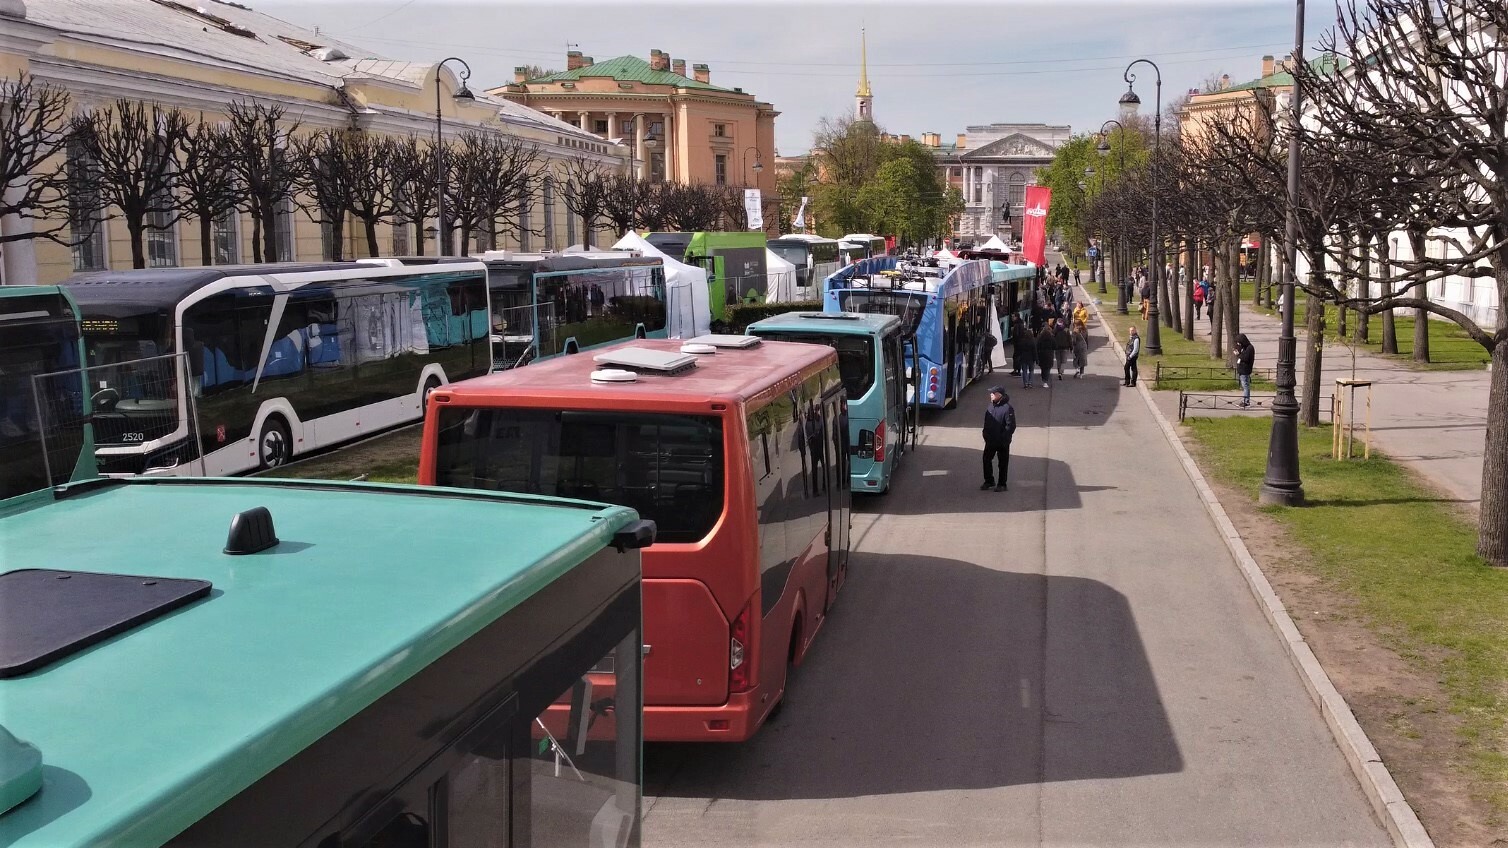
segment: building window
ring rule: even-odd
[[[1012,208],[1024,206],[1025,188],[1026,181],[1024,175],[1016,173],[1010,177],[1010,181],[1008,197],[1009,203]]]
[[[714,123],[712,137],[723,138],[727,137],[726,124],[720,123]]]
[[[519,213],[518,218],[518,232],[520,251],[527,252],[531,250],[530,213],[530,204],[526,200]]]
[[[715,184],[719,186],[723,186],[727,184],[727,156],[723,154],[717,154],[715,157]]]
[[[973,187],[973,198],[972,202],[975,204],[979,204],[983,203],[983,185],[981,181],[976,180]]]
[[[632,119],[621,121],[621,135],[624,137],[630,137],[635,134],[634,123]]]
[[[287,261],[294,261],[295,257],[294,223],[294,205],[291,198],[285,198],[279,202],[274,215],[274,240],[275,256],[266,257],[266,261],[270,262]]]
[[[407,256],[410,252],[409,229],[407,223],[392,223],[391,253],[395,256]]]
[[[664,134],[664,126],[662,121],[655,122],[652,122],[649,126],[649,133],[662,138]]]
[[[600,135],[606,135],[609,130],[609,122],[604,119],[596,119],[594,122],[594,131]]]
[[[176,216],[173,210],[174,200],[171,189],[166,189],[154,197],[145,221],[146,227],[145,237],[148,267],[174,267],[178,265],[178,245],[176,227]]]
[[[73,243],[71,247],[74,271],[104,270],[107,266],[105,256],[106,242],[106,228],[103,221],[103,201],[97,187],[98,165],[81,143],[75,140],[68,143],[68,198],[71,233]]]
[[[566,240],[569,246],[577,243],[576,222],[576,217],[572,212],[568,211],[566,215]],[[585,247],[591,247],[591,234],[587,233],[581,242]]]
[[[556,249],[555,234],[555,189],[553,180],[547,177],[543,181],[543,188],[542,192],[543,206],[544,249],[549,250]]]
[[[662,182],[665,178],[665,158],[663,153],[651,153],[649,157],[650,165],[650,180],[653,182]]]
[[[237,264],[240,260],[239,245],[239,216],[237,210],[229,210],[213,221],[211,231],[212,260],[214,265]]]

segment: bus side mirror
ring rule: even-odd
[[[630,523],[614,534],[611,544],[618,552],[622,553],[629,549],[640,549],[648,547],[654,543],[657,531],[656,522],[641,519]]]

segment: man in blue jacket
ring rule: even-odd
[[[1006,491],[1010,445],[1016,426],[1016,416],[1003,387],[995,386],[990,389],[990,405],[987,409],[982,432],[984,443],[983,461],[984,481],[980,490]],[[995,474],[995,464],[998,456],[998,479]]]

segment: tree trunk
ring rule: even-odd
[[[1429,314],[1424,308],[1414,309],[1413,361],[1425,363],[1430,362],[1429,332]],[[1428,299],[1427,283],[1418,287],[1417,296],[1421,298]]]
[[[369,257],[375,258],[380,256],[380,249],[378,244],[377,229],[377,223],[375,219],[368,219],[363,222]]]
[[[1372,234],[1366,234],[1362,238],[1356,258],[1359,264],[1359,273],[1357,277],[1357,298],[1364,303],[1370,299],[1371,247]],[[1363,345],[1369,341],[1370,312],[1358,311],[1353,332],[1353,344]]]
[[[1186,240],[1186,251],[1184,255],[1184,264],[1188,287],[1185,292],[1185,302],[1183,335],[1186,340],[1194,340],[1194,329],[1197,318],[1194,301],[1192,297],[1192,287],[1196,277],[1198,253],[1198,242],[1196,238],[1190,238]]]
[[[343,215],[336,217],[331,224],[331,237],[332,245],[331,249],[332,257],[332,261],[344,261],[344,224]]]
[[[1178,273],[1180,264],[1177,248],[1178,243],[1175,239],[1173,243],[1174,249],[1169,262],[1164,263],[1172,268],[1167,282],[1168,300],[1164,308],[1169,320],[1169,327],[1176,332],[1182,334],[1183,328],[1179,280]]]
[[[199,216],[199,238],[201,250],[201,264],[205,266],[214,265],[213,240],[213,220],[208,216]]]
[[[276,210],[274,206],[264,208],[262,226],[263,250],[268,262],[292,261],[294,256],[283,257],[278,254],[275,222],[276,218]]]
[[[416,252],[415,255],[420,257],[425,256],[425,245],[426,241],[424,225],[422,217],[414,222]]]
[[[1387,254],[1388,237],[1384,233],[1379,239],[1377,258],[1381,296],[1385,299],[1391,297],[1393,292],[1391,283],[1392,267]],[[1381,353],[1394,355],[1398,353],[1394,310],[1390,307],[1381,313],[1382,331]]]
[[[128,217],[126,222],[128,230],[132,259],[132,269],[143,269],[147,267],[144,246],[144,226],[142,221],[132,219]]]
[[[254,211],[252,215],[253,231],[252,236],[253,258],[254,263],[260,264],[264,263],[263,245],[261,236],[262,230],[262,223],[260,215]]]
[[[1337,288],[1343,297],[1347,292],[1349,285],[1346,281],[1352,260],[1352,242],[1349,232],[1342,230],[1339,235],[1341,251],[1340,269],[1340,282]],[[1344,340],[1347,336],[1348,310],[1344,304],[1337,304],[1337,339]]]
[[[1224,300],[1227,296],[1225,280],[1228,275],[1228,255],[1223,242],[1211,241],[1211,274],[1214,278],[1213,289],[1216,299],[1215,308],[1211,319],[1210,344],[1210,358],[1224,360]]]
[[[1508,567],[1508,421],[1504,420],[1508,413],[1508,343],[1499,341],[1491,353],[1487,430],[1484,449],[1477,554],[1491,565],[1498,567]],[[1498,268],[1497,274],[1500,297],[1499,315],[1503,316],[1508,305],[1502,293],[1508,292],[1508,275]],[[1503,326],[1504,318],[1499,318],[1499,327]]]
[[[1316,427],[1319,423],[1319,404],[1322,369],[1324,338],[1324,301],[1312,294],[1306,296],[1306,315],[1307,335],[1304,364],[1303,388],[1300,400],[1300,423],[1307,427]],[[1312,272],[1312,278],[1317,283],[1321,272]]]
[[[1229,293],[1222,308],[1225,313],[1225,335],[1230,341],[1226,353],[1226,365],[1234,370],[1236,357],[1235,340],[1240,332],[1240,310],[1241,300],[1239,288],[1240,276],[1241,237],[1238,235],[1230,242],[1228,263],[1233,272],[1231,276]]]

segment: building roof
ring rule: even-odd
[[[36,670],[0,681],[5,729],[40,748],[43,763],[53,771],[40,793],[0,817],[0,845],[161,845],[601,549],[635,514],[625,508],[552,498],[372,484],[159,478],[81,484],[11,500],[1,516],[8,558],[16,567],[210,581],[211,594]],[[258,553],[235,556],[222,553],[232,516],[259,505],[270,509],[280,545]]]
[[[214,0],[26,0],[26,21],[84,40],[123,50],[246,73],[288,79],[339,90],[352,80],[373,79],[419,89],[433,77],[435,64],[390,59],[366,48],[323,33],[308,30],[234,2]],[[496,110],[503,118],[564,135],[601,140],[567,122],[505,99],[474,91],[476,101]]]
[[[1243,84],[1230,86],[1214,92],[1203,92],[1200,94],[1219,94],[1232,91],[1255,90],[1291,87],[1294,83],[1293,75],[1286,70],[1277,72]],[[1332,53],[1326,53],[1309,61],[1309,67],[1321,75],[1327,76],[1344,67],[1345,63]]]
[[[559,72],[545,76],[527,80],[526,84],[578,81],[588,78],[609,78],[622,82],[640,82],[652,85],[662,85],[735,94],[746,94],[699,81],[670,71],[653,70],[646,60],[630,55],[625,55],[573,70]]]

